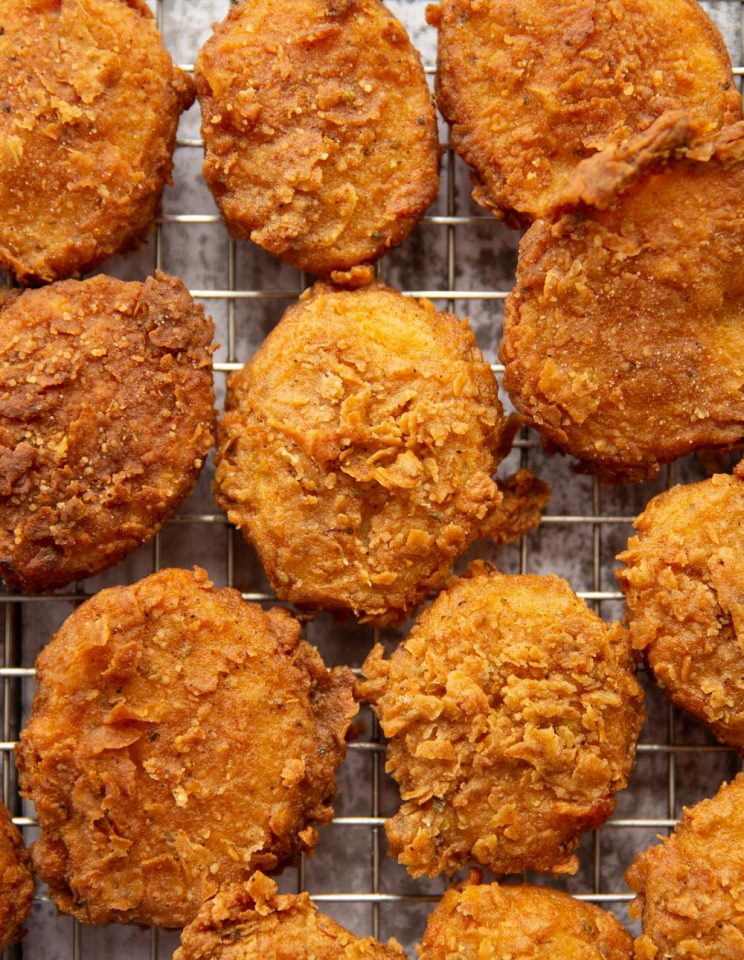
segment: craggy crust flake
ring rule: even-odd
[[[34,865],[59,909],[86,923],[122,922],[179,928],[193,919],[204,899],[214,895],[222,883],[244,881],[256,868],[271,869],[301,850],[311,851],[318,837],[311,823],[331,820],[336,768],[345,754],[345,733],[356,710],[351,671],[340,667],[327,671],[316,649],[300,639],[300,625],[284,610],[269,611],[243,601],[238,591],[214,588],[203,571],[165,570],[129,586],[104,590],[75,611],[37,659],[37,690],[31,719],[16,751],[23,795],[35,802],[42,839],[31,847]]]
[[[534,223],[521,242],[516,284],[507,302],[501,357],[506,367],[504,385],[522,416],[554,446],[577,457],[606,480],[644,480],[657,474],[660,464],[700,448],[729,446],[744,438],[744,207],[744,123],[723,130],[714,142],[695,142],[700,129],[682,114],[668,114],[630,143],[588,159],[578,167],[563,196],[570,210],[555,220]]]
[[[740,774],[731,783],[723,785],[715,796],[686,809],[680,823],[669,838],[638,855],[626,874],[626,883],[638,896],[631,906],[631,916],[643,918],[643,935],[635,941],[635,960],[741,960],[744,955],[744,901],[741,896],[744,883],[744,775]]]
[[[225,887],[212,899],[203,904],[195,920],[182,932],[181,945],[172,960],[272,960],[279,957],[283,960],[405,960],[405,954],[393,939],[386,946],[373,939],[357,937],[318,911],[306,892],[299,895],[277,895],[276,884],[258,871],[246,884]]]
[[[550,499],[552,491],[550,485],[537,477],[528,470],[520,469],[515,474],[496,482],[503,499],[482,531],[484,536],[501,545],[509,544],[518,541],[541,522],[543,510]]]
[[[287,5],[268,0],[249,0],[234,7],[197,56],[195,75],[203,116],[202,132],[206,149],[204,176],[234,237],[252,241],[299,268],[322,276],[375,260],[404,239],[439,192],[439,153],[435,112],[419,56],[401,25],[378,0],[295,0]]]
[[[642,691],[634,676],[629,639],[620,624],[604,624],[573,592],[566,582],[554,576],[506,576],[476,563],[422,614],[404,644],[385,662],[381,644],[374,647],[361,671],[368,680],[360,685],[360,695],[374,705],[389,744],[386,770],[400,783],[403,806],[386,825],[391,852],[414,876],[452,873],[472,860],[502,874],[532,870],[573,873],[578,865],[572,854],[581,832],[600,826],[615,808],[614,793],[626,786],[644,716]]]
[[[363,620],[383,623],[398,619],[441,582],[502,501],[492,474],[503,453],[501,446],[509,431],[498,398],[497,383],[466,323],[377,283],[352,293],[318,283],[289,310],[250,363],[229,380],[225,415],[219,427],[215,497],[231,519],[254,544],[280,597],[309,608],[351,610]]]
[[[497,884],[481,885],[479,872],[474,870],[466,884],[450,888],[430,915],[419,952],[419,960],[503,960],[507,957],[513,960],[633,960],[633,939],[613,915],[589,903],[583,903],[562,892],[532,885],[502,886]]]
[[[193,301],[181,281],[160,273],[143,283],[126,283],[102,275],[83,282],[63,281],[35,291],[0,291],[0,503],[0,574],[12,589],[45,590],[90,576],[119,561],[153,535],[192,489],[213,442],[214,404],[211,362],[213,323]]]
[[[32,908],[34,889],[34,883],[30,867],[30,858],[24,846],[20,833],[13,824],[6,807],[0,802],[0,952],[24,935],[23,924]]]
[[[724,41],[696,0],[445,0],[427,11],[430,19],[439,29],[438,105],[452,127],[452,144],[473,169],[475,200],[498,216],[519,224],[551,213],[575,165],[582,159],[647,127],[667,110],[686,109],[695,112],[710,133],[741,118],[741,106]]]
[[[656,680],[676,705],[708,725],[721,740],[744,751],[744,689],[740,680],[744,674],[744,604],[742,596],[742,577],[744,569],[744,480],[725,475],[717,475],[703,482],[674,488],[655,497],[634,523],[640,533],[629,540],[628,549],[617,558],[626,565],[616,573],[626,597],[626,611],[633,647],[642,651]]]
[[[164,48],[153,17],[143,0],[3,0],[0,16],[0,266],[10,270],[24,283],[60,279],[93,267],[114,254],[135,246],[152,226],[164,184],[169,183],[179,114],[194,100],[193,82],[174,65]]]

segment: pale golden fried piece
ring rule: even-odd
[[[212,899],[203,904],[195,920],[182,932],[181,945],[172,960],[297,960],[405,960],[405,954],[393,939],[386,946],[371,938],[359,938],[319,912],[305,892],[299,895],[277,895],[276,884],[258,871],[246,884],[225,887]]]
[[[639,532],[617,558],[626,565],[616,573],[626,597],[626,614],[634,648],[643,651],[654,677],[676,705],[708,725],[719,739],[744,751],[744,614],[744,480],[725,475],[717,475],[703,482],[674,488],[655,497],[634,523]]]
[[[213,442],[214,402],[211,355],[214,327],[180,281],[160,273],[143,284],[99,276],[86,281],[62,281],[38,290],[0,292],[0,512],[0,574],[12,589],[47,590],[97,573],[115,563],[153,536],[191,491]]]
[[[640,854],[626,873],[626,883],[638,896],[630,907],[632,916],[643,918],[643,935],[635,941],[635,960],[742,960],[744,956],[744,903],[741,892],[744,885],[744,775],[740,774],[731,783],[723,785],[715,796],[685,810],[682,820],[670,837]]]
[[[454,562],[480,534],[502,501],[492,475],[513,434],[503,415],[496,380],[466,323],[377,283],[356,291],[342,291],[320,282],[289,310],[250,363],[229,380],[225,415],[219,427],[215,496],[231,520],[256,547],[278,596],[310,609],[350,610],[363,620],[384,623],[399,619],[447,576]]]
[[[312,824],[331,820],[336,768],[345,754],[345,734],[356,709],[351,671],[340,666],[328,672],[315,648],[300,639],[300,625],[285,611],[245,603],[237,591],[214,588],[203,571],[164,570],[132,585],[102,591],[74,612],[37,659],[37,690],[31,718],[21,737],[17,758],[23,795],[35,803],[42,839],[31,847],[34,865],[59,909],[87,923],[123,922],[179,928],[194,918],[203,900],[214,895],[223,883],[245,881],[256,868],[272,869],[298,852],[312,850],[318,838]]]
[[[712,142],[695,142],[700,129],[683,114],[669,114],[626,145],[588,159],[578,167],[563,197],[570,210],[555,220],[536,222],[522,240],[516,285],[507,302],[501,357],[506,367],[504,385],[524,419],[558,449],[574,455],[606,480],[642,480],[656,475],[660,464],[700,448],[730,446],[744,438],[744,211],[744,123],[727,128]]]
[[[415,876],[454,872],[472,860],[500,874],[534,870],[573,874],[578,862],[572,854],[582,832],[600,826],[615,808],[614,794],[627,784],[644,715],[642,691],[634,675],[629,639],[620,624],[604,624],[573,592],[568,584],[555,576],[506,576],[477,563],[466,578],[453,582],[419,618],[405,643],[385,662],[381,645],[375,646],[364,666],[360,695],[373,704],[389,742],[386,770],[400,783],[403,805],[386,826],[391,853]]]
[[[577,162],[644,129],[669,109],[686,109],[697,114],[709,134],[741,118],[741,103],[724,43],[713,23],[695,0],[446,0],[428,10],[429,21],[439,27],[438,105],[451,126],[452,145],[472,167],[475,201],[516,225],[552,213]]]
[[[194,72],[203,116],[202,132],[205,144],[204,176],[234,237],[250,240],[299,268],[322,276],[373,261],[404,239],[439,192],[439,153],[435,112],[419,57],[401,25],[379,0],[293,0],[287,4],[266,0],[249,0],[234,7],[199,53]]]
[[[61,279],[93,267],[113,255],[136,246],[153,224],[163,187],[170,180],[177,125],[181,112],[194,101],[192,80],[175,67],[164,48],[153,17],[143,0],[3,0],[0,16],[0,267],[12,271],[24,283]]]
[[[472,871],[467,883],[449,889],[429,918],[419,952],[419,960],[574,960],[633,960],[633,939],[613,915],[591,904],[581,902],[562,892],[532,885],[502,886],[495,884],[481,885],[480,871]]]
[[[4,804],[0,803],[0,951],[4,950],[9,944],[21,939],[24,934],[23,924],[32,908],[34,889],[34,883],[30,867],[30,858],[25,848],[19,831],[13,824],[9,813]]]

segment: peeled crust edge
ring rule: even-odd
[[[611,146],[579,163],[557,201],[554,213],[564,212],[583,205],[603,210],[611,206],[615,199],[638,180],[645,172],[663,168],[675,159],[688,159],[701,162],[708,162],[714,159],[726,166],[744,159],[744,121],[739,121],[726,127],[711,138],[709,126],[685,111],[667,111],[644,131],[635,135],[619,145]]]

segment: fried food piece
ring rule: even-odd
[[[293,0],[279,5],[273,0],[252,0],[234,6],[199,53],[194,71],[203,116],[202,133],[205,145],[204,176],[234,237],[250,240],[296,267],[322,276],[374,261],[405,238],[438,194],[439,154],[435,112],[420,59],[398,20],[377,0]]]
[[[30,867],[30,858],[24,846],[20,832],[13,824],[9,813],[4,804],[0,803],[0,951],[24,936],[23,924],[32,908],[34,889],[34,883]]]
[[[744,217],[741,200],[744,183],[744,123],[728,127],[712,142],[696,142],[699,128],[682,114],[669,114],[628,144],[586,160],[578,168],[564,195],[569,211],[554,220],[536,222],[522,240],[516,286],[508,298],[501,356],[506,368],[504,385],[522,416],[553,446],[582,460],[585,467],[609,481],[639,481],[655,476],[661,464],[699,448],[731,446],[744,438],[744,372],[740,360],[744,346]]]
[[[0,572],[11,589],[46,590],[99,573],[150,539],[190,492],[213,442],[214,404],[211,363],[213,323],[193,301],[181,281],[159,273],[142,284],[100,276],[83,282],[62,281],[40,290],[0,292],[0,323],[4,332],[0,350]]]
[[[643,935],[635,941],[635,960],[740,960],[744,955],[744,904],[741,898],[741,890],[744,883],[744,853],[741,840],[744,830],[744,775],[740,774],[731,782],[723,785],[715,796],[685,810],[682,820],[670,837],[638,855],[626,874],[626,883],[638,896],[631,906],[631,915],[643,920]]]
[[[386,826],[391,853],[415,876],[452,873],[472,860],[500,874],[534,870],[573,874],[579,865],[572,853],[582,832],[600,826],[615,808],[614,793],[626,786],[644,716],[642,691],[634,675],[629,639],[620,624],[604,624],[573,592],[566,582],[554,576],[505,576],[477,562],[465,577],[444,590],[418,620],[405,643],[385,662],[381,644],[375,647],[364,664],[360,695],[373,704],[389,743],[386,769],[400,785],[403,805]]]
[[[642,651],[655,678],[675,704],[709,726],[719,739],[744,751],[744,690],[740,681],[744,673],[744,606],[742,602],[742,578],[744,574],[744,480],[723,474],[699,483],[675,487],[654,498],[635,522],[639,534],[630,539],[627,550],[617,557],[626,566],[616,573],[626,597],[626,614],[634,647]]]
[[[451,138],[456,151],[471,165],[475,186],[473,197],[478,203],[516,225],[551,214],[577,162],[646,128],[667,110],[684,109],[696,114],[709,134],[741,118],[741,99],[737,92],[726,47],[715,26],[695,0],[557,0],[446,0],[428,9],[428,17],[439,29],[438,105],[452,127]]]
[[[203,899],[214,895],[222,883],[245,881],[256,868],[272,869],[300,851],[311,851],[318,838],[312,822],[325,823],[331,819],[336,768],[345,754],[345,734],[355,711],[352,673],[345,668],[326,669],[316,649],[300,639],[300,625],[284,610],[263,611],[230,589],[215,589],[204,572],[171,569],[156,573],[130,586],[103,590],[76,610],[38,657],[34,710],[16,751],[22,791],[36,806],[42,839],[31,847],[34,865],[59,909],[86,923],[122,922],[178,928],[193,920]]]
[[[194,102],[193,82],[171,62],[145,0],[3,0],[0,16],[0,267],[13,272],[22,283],[58,280],[89,269],[117,253],[135,247],[152,226],[164,185],[170,181],[177,125],[181,112]]]
[[[291,307],[250,363],[229,380],[225,414],[218,430],[218,453],[214,492],[218,503],[258,551],[279,597],[311,609],[350,610],[363,620],[380,624],[399,619],[447,576],[454,562],[476,538],[502,500],[492,474],[505,451],[501,444],[512,435],[499,402],[497,383],[466,322],[436,311],[430,302],[412,300],[379,283],[354,291],[342,291],[320,282]]]
[[[495,883],[482,885],[480,871],[472,871],[467,883],[449,889],[429,917],[419,952],[419,960],[495,960],[507,957],[516,960],[632,960],[633,940],[613,915],[556,890],[530,885],[501,886]]]
[[[181,945],[172,960],[262,960],[279,957],[283,960],[405,960],[405,954],[393,939],[386,946],[371,938],[358,938],[326,916],[318,912],[307,893],[296,895],[277,895],[277,884],[258,871],[246,884],[225,887],[212,899],[203,904],[195,920],[182,932]]]

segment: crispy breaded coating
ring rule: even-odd
[[[502,499],[492,475],[511,435],[499,401],[497,383],[466,323],[378,283],[355,291],[342,291],[320,282],[291,307],[249,364],[229,379],[226,412],[219,427],[215,495],[218,503],[257,549],[278,596],[306,608],[351,611],[365,621],[384,623],[399,619],[447,576],[454,562],[479,535]]]
[[[278,895],[276,883],[257,871],[246,884],[226,886],[212,899],[203,904],[195,920],[184,929],[181,936],[181,946],[174,955],[173,960],[273,960],[280,957],[284,960],[405,960],[405,954],[393,939],[386,946],[369,937],[359,938],[319,912],[306,893],[295,895]]]
[[[744,955],[744,901],[741,896],[744,885],[744,775],[740,774],[731,782],[723,785],[715,796],[684,810],[683,818],[670,837],[638,855],[626,874],[626,883],[638,896],[631,906],[631,915],[642,918],[643,934],[635,942],[635,960],[740,960]]]
[[[439,183],[439,151],[435,113],[420,58],[397,19],[377,0],[294,0],[279,5],[271,0],[252,0],[234,6],[199,53],[194,71],[203,116],[202,131],[205,147],[204,176],[234,237],[250,240],[300,269],[323,276],[374,261],[403,240],[436,197]]]
[[[537,221],[521,241],[516,287],[507,300],[502,359],[506,368],[504,385],[522,416],[554,447],[576,457],[607,481],[642,480],[655,476],[661,464],[701,448],[728,447],[744,438],[744,369],[740,361],[744,340],[744,123],[724,129],[713,142],[698,141],[699,127],[683,114],[667,114],[648,131],[624,145],[581,163],[563,195],[569,211],[554,220]]]
[[[30,867],[30,858],[24,846],[20,832],[13,824],[9,813],[4,804],[0,803],[0,951],[24,936],[23,924],[32,908],[34,889],[34,883]]]
[[[741,98],[737,92],[726,47],[714,24],[695,0],[449,0],[428,8],[428,18],[439,30],[438,105],[451,126],[452,145],[472,167],[475,201],[516,225],[552,213],[575,165],[581,160],[644,129],[668,110],[685,109],[698,115],[708,134],[741,118]]]
[[[131,585],[102,591],[75,610],[37,659],[37,689],[31,717],[16,752],[23,795],[35,803],[42,839],[31,847],[34,865],[59,909],[87,923],[123,922],[179,928],[192,920],[203,900],[214,895],[222,883],[244,881],[257,868],[272,869],[302,850],[311,851],[318,838],[312,822],[325,823],[331,819],[336,768],[345,754],[345,733],[356,711],[351,670],[339,666],[328,672],[316,649],[301,639],[299,624],[283,609],[265,610],[244,601],[236,590],[214,588],[203,571],[168,569]]]
[[[0,574],[11,589],[46,590],[99,573],[150,539],[191,491],[213,442],[214,406],[211,358],[214,327],[180,281],[160,273],[143,283],[127,283],[102,275],[86,281],[63,281],[38,290],[0,292],[0,506]]]
[[[574,873],[578,862],[572,854],[582,832],[600,826],[615,808],[614,794],[627,784],[644,715],[642,691],[634,675],[629,638],[619,623],[605,624],[574,594],[567,582],[554,576],[505,576],[477,562],[465,577],[444,590],[418,620],[406,641],[385,662],[381,644],[374,648],[364,665],[360,695],[373,704],[389,742],[386,769],[401,786],[402,807],[386,825],[390,850],[413,876],[451,874],[473,860],[501,875],[529,870]]]
[[[418,952],[419,960],[562,960],[633,960],[633,939],[613,915],[591,904],[578,901],[569,895],[549,888],[530,885],[501,886],[495,883],[482,885],[480,871],[472,871],[467,882],[449,889],[431,914]]]
[[[744,480],[732,476],[717,475],[700,483],[675,487],[655,497],[634,523],[638,531],[618,559],[626,565],[616,573],[626,597],[626,615],[634,648],[643,651],[649,668],[675,704],[708,725],[719,739],[744,751],[744,689],[740,680],[744,674],[744,603],[741,592],[744,575]]]
[[[116,253],[135,247],[153,225],[163,187],[170,179],[179,114],[194,101],[191,79],[172,64],[145,0],[3,0],[0,16],[0,267],[13,272],[22,283],[58,280],[89,269]]]
[[[502,501],[493,514],[484,532],[493,542],[503,545],[515,542],[539,525],[543,511],[551,496],[551,486],[527,470],[521,469],[515,474],[497,482],[498,488],[502,495]]]

